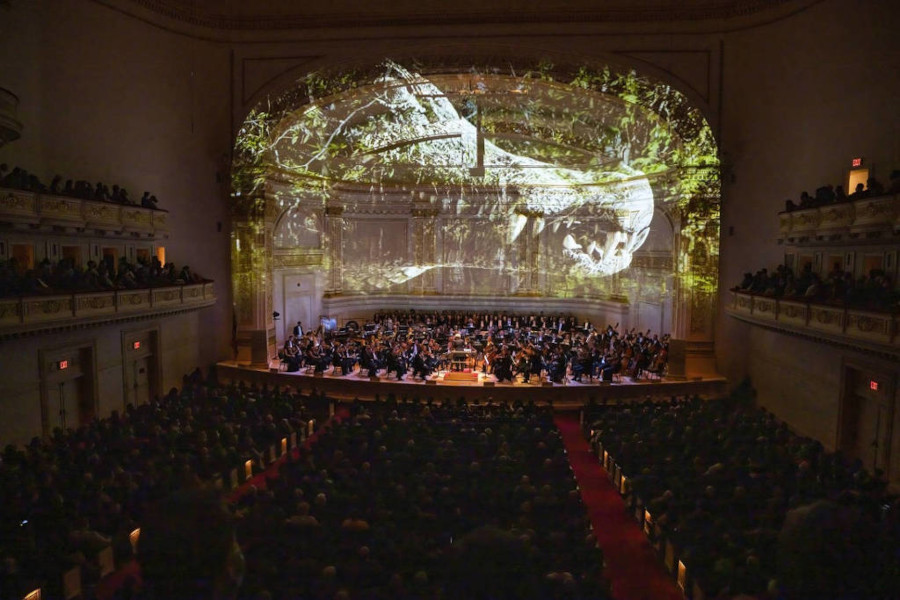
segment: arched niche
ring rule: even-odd
[[[484,301],[551,303],[598,320],[613,314],[628,325],[651,322],[681,338],[705,344],[712,338],[710,310],[700,308],[714,301],[718,262],[719,169],[715,139],[700,111],[676,88],[631,71],[602,66],[562,66],[541,62],[511,67],[424,63],[401,64],[388,60],[342,71],[306,73],[295,85],[251,111],[237,135],[233,171],[235,227],[234,282],[239,328],[264,331],[270,347],[278,336],[270,319],[274,281],[288,256],[317,275],[315,306],[332,316],[357,316],[353,311],[398,302],[415,307],[417,297],[450,307]],[[657,305],[660,310],[647,318],[638,303]]]

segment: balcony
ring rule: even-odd
[[[862,199],[850,202],[779,213],[779,243],[799,244],[814,244],[823,242],[876,240],[882,242],[900,233],[900,195],[894,194]]]
[[[783,299],[731,290],[731,300],[726,310],[729,315],[740,320],[792,334],[799,335],[838,345],[851,347],[900,359],[900,316],[896,313],[878,312],[835,305],[811,303],[796,299]]]
[[[131,205],[125,205],[31,192],[4,188],[0,190],[0,222],[14,226],[48,230],[55,229],[78,233],[83,232],[112,237],[155,239],[164,239],[168,237],[168,212]]]
[[[120,321],[144,319],[198,309],[213,305],[216,301],[212,281],[202,283],[149,288],[30,296],[14,298],[0,298],[0,339],[54,330],[101,325]]]

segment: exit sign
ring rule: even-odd
[[[67,369],[69,365],[67,360],[62,360],[58,362],[58,368],[59,370],[63,370]]]
[[[862,166],[863,164],[863,158],[861,157],[856,157],[858,158],[853,158],[851,161],[851,167],[853,168],[857,168]]]
[[[878,382],[874,380],[870,380],[869,384],[870,390],[874,391],[878,391],[879,386]]]
[[[140,341],[137,341],[133,342],[133,349],[136,350],[140,349],[141,345],[141,343]]]

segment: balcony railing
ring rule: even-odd
[[[59,227],[76,232],[87,231],[108,235],[157,239],[168,237],[168,212],[136,206],[89,200],[2,188],[0,192],[0,222],[38,227]]]
[[[0,298],[0,337],[30,333],[53,328],[96,324],[197,309],[212,305],[216,299],[211,281],[202,283],[150,288],[28,296],[13,298]]]
[[[867,198],[845,203],[831,204],[814,208],[801,209],[779,213],[779,242],[798,244],[826,241],[878,238],[877,239],[889,238],[893,233],[900,231],[900,195],[894,194]]]
[[[871,311],[843,306],[813,303],[795,299],[783,299],[731,290],[731,301],[727,309],[731,316],[750,322],[843,344],[854,345],[868,350],[895,355],[900,354],[900,314],[895,313]]]

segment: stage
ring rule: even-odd
[[[293,387],[305,392],[314,390],[339,399],[371,399],[392,394],[398,397],[429,399],[440,401],[463,399],[468,401],[492,399],[496,401],[531,400],[565,406],[578,406],[590,400],[641,400],[648,397],[659,398],[687,395],[710,397],[723,395],[727,390],[727,381],[721,377],[693,378],[689,380],[676,380],[667,378],[633,380],[627,377],[621,377],[610,383],[584,380],[579,383],[568,378],[564,383],[554,383],[533,378],[530,384],[517,379],[512,382],[498,382],[494,376],[476,371],[439,371],[426,380],[414,379],[410,372],[401,380],[380,370],[379,376],[370,378],[357,368],[352,374],[343,375],[330,367],[326,372],[317,375],[305,369],[291,373],[279,369],[277,362],[257,367],[233,361],[224,361],[217,364],[216,371],[220,382],[239,382]]]

